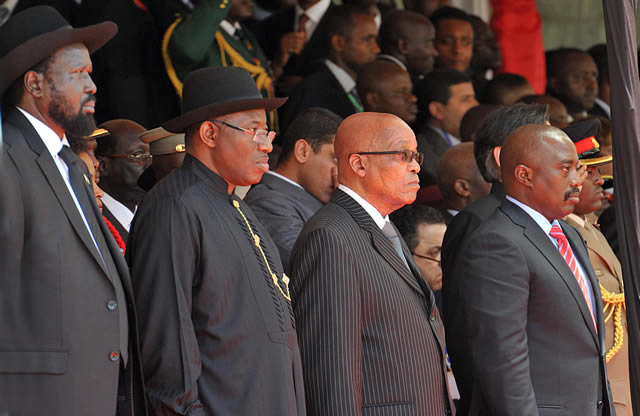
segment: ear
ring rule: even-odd
[[[197,140],[201,142],[206,146],[211,149],[216,148],[216,140],[218,136],[219,132],[219,127],[214,123],[210,121],[205,121],[200,124],[199,132]]]
[[[370,109],[365,111],[371,111],[376,112],[378,107],[377,105],[379,101],[379,98],[377,93],[373,92],[370,92],[365,95],[364,100],[364,107]]]
[[[436,101],[432,101],[428,106],[429,112],[434,119],[439,120],[443,120],[445,116],[444,105],[441,103]]]
[[[400,38],[397,43],[397,48],[400,53],[404,55],[406,54],[408,48],[408,44],[406,39],[404,38]]]
[[[533,170],[525,165],[520,164],[515,167],[514,172],[514,177],[518,182],[526,187],[532,188]]]
[[[23,79],[24,86],[27,92],[31,95],[38,98],[42,98],[43,94],[44,75],[34,71],[27,71]]]
[[[501,165],[500,162],[501,146],[497,146],[493,148],[493,155],[495,162],[499,169],[500,169]]]
[[[345,50],[345,45],[346,41],[343,35],[335,34],[331,36],[330,41],[331,48],[335,51],[339,53],[340,53]]]
[[[349,158],[348,162],[350,167],[356,175],[362,178],[366,177],[366,160],[359,154],[352,154]]]
[[[303,164],[307,162],[311,156],[311,152],[313,152],[311,145],[304,139],[298,139],[294,145],[293,154],[296,160],[299,164]]]
[[[97,156],[97,158],[99,162],[98,170],[99,174],[99,178],[103,178],[108,176],[108,173],[110,169],[110,159],[109,157]]]
[[[456,194],[457,194],[463,198],[468,198],[471,192],[470,189],[470,185],[466,179],[459,178],[455,180],[453,184],[453,188]]]

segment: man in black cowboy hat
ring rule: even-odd
[[[85,137],[95,130],[93,118],[96,87],[90,77],[92,66],[89,55],[115,35],[117,28],[111,21],[75,30],[52,7],[38,6],[16,14],[0,28],[0,93],[4,93],[4,143],[0,157],[0,176],[12,178],[1,183],[0,210],[2,221],[0,227],[0,306],[0,414],[17,415],[138,415],[146,413],[131,283],[126,263],[98,211],[88,174],[69,147],[66,136]]]
[[[266,130],[266,111],[274,110],[285,102],[283,98],[264,99],[247,71],[241,68],[212,67],[193,71],[185,78],[182,115],[163,124],[163,128],[172,133],[185,133],[186,154],[182,166],[163,179],[147,194],[134,219],[127,248],[127,257],[131,266],[141,325],[141,341],[148,396],[153,414],[226,415],[305,415],[305,405],[301,363],[292,314],[288,275],[284,274],[277,248],[249,207],[234,194],[235,187],[256,184],[268,169],[268,156],[275,133]]]

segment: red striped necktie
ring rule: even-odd
[[[298,32],[301,33],[305,34],[305,44],[307,39],[306,32],[306,23],[310,20],[309,16],[304,13],[299,16],[298,25]]]
[[[558,224],[553,225],[549,234],[557,241],[560,253],[570,268],[581,290],[588,308],[591,314],[592,319],[597,333],[597,326],[591,302],[590,302],[587,290],[587,283],[578,266],[578,264],[567,238]]]

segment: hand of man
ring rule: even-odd
[[[301,32],[289,32],[282,36],[280,40],[280,49],[281,53],[296,54],[300,54],[304,48],[305,40],[305,34]]]

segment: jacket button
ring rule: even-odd
[[[119,353],[114,351],[109,354],[109,359],[114,362],[118,361],[120,357]]]
[[[114,300],[109,300],[106,305],[108,309],[108,310],[113,311],[117,310],[118,306],[117,302]]]
[[[597,403],[597,407],[598,409],[602,409],[604,406],[604,402],[601,400],[600,399]]]

